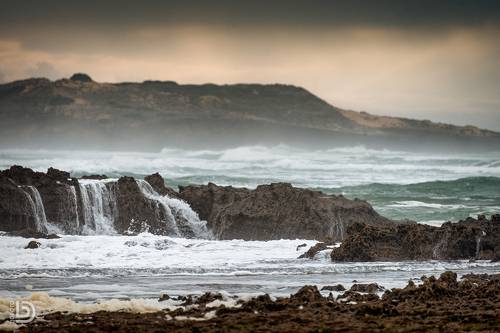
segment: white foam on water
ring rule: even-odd
[[[440,155],[369,149],[360,146],[354,147],[319,150],[298,149],[284,145],[278,145],[273,147],[251,146],[220,150],[187,150],[167,148],[155,153],[133,152],[54,151],[40,150],[0,150],[0,168],[7,168],[22,161],[27,166],[39,171],[44,171],[49,167],[54,167],[74,173],[86,174],[93,173],[106,174],[114,176],[125,174],[147,175],[159,171],[167,180],[185,177],[200,177],[201,182],[215,181],[222,185],[254,187],[264,182],[275,181],[289,181],[299,186],[316,187],[334,187],[351,186],[370,183],[405,184],[438,180],[451,180],[474,176],[493,176],[500,177],[500,153],[496,152],[485,154],[458,154]],[[231,176],[231,181],[225,181],[227,174]]]
[[[174,305],[172,301],[159,302],[155,299],[145,299],[141,298],[126,300],[113,299],[90,303],[78,302],[67,298],[57,297],[52,297],[48,294],[44,292],[33,292],[29,296],[13,298],[6,298],[0,297],[0,320],[9,318],[11,313],[10,305],[16,301],[26,301],[34,305],[37,316],[40,316],[55,312],[80,313],[86,314],[101,311],[123,311],[137,313],[142,313],[155,312],[164,309],[175,309],[179,305]]]
[[[428,208],[433,208],[437,209],[444,208],[450,209],[469,208],[474,208],[472,207],[463,205],[455,204],[448,204],[450,205],[434,203],[429,203],[418,201],[411,200],[409,201],[398,201],[393,204],[390,204],[386,206],[388,207],[392,207],[413,208],[417,207]]]
[[[82,276],[102,276],[113,274],[126,276],[129,271],[141,272],[146,275],[223,275],[230,276],[253,275],[271,275],[339,273],[357,272],[412,271],[490,267],[500,267],[500,263],[458,261],[450,262],[431,261],[425,262],[381,262],[359,263],[332,263],[329,259],[327,251],[317,256],[316,260],[296,259],[317,242],[313,240],[283,240],[261,241],[191,239],[160,236],[144,233],[136,236],[119,236],[101,235],[89,236],[63,235],[58,239],[40,239],[41,247],[34,250],[24,250],[28,240],[24,238],[0,236],[0,278],[11,278],[31,276],[51,277]],[[307,245],[297,250],[297,246],[304,243]]]

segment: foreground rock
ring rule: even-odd
[[[487,260],[496,259],[500,248],[500,215],[493,215],[490,220],[481,215],[476,219],[471,218],[455,223],[448,222],[439,227],[417,224],[405,224],[377,227],[364,224],[354,224],[348,229],[346,237],[339,248],[333,250],[331,255],[332,261],[390,261],[442,259],[440,260],[478,259]]]
[[[500,325],[500,275],[466,275],[459,282],[455,273],[445,272],[440,277],[423,278],[422,284],[417,286],[411,281],[405,288],[386,291],[381,298],[374,294],[362,294],[349,290],[336,299],[322,296],[315,286],[306,286],[288,298],[273,300],[266,294],[245,302],[240,302],[239,307],[211,306],[208,302],[200,306],[181,308],[141,314],[121,312],[100,312],[88,314],[70,314],[58,313],[47,315],[40,321],[36,321],[20,328],[20,332],[75,332],[79,331],[94,332],[148,332],[152,331],[185,332],[388,332],[497,332]],[[209,301],[217,298],[210,293]]]
[[[268,240],[285,238],[292,239],[297,238],[327,240],[340,240],[344,238],[346,229],[355,222],[362,222],[370,225],[379,226],[391,225],[391,221],[377,214],[367,202],[359,200],[350,200],[341,196],[327,195],[321,192],[297,188],[285,183],[279,183],[259,186],[254,190],[235,188],[230,186],[224,187],[210,183],[207,185],[179,187],[180,197],[191,205],[201,218],[207,221],[217,238],[222,239]]]

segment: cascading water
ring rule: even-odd
[[[193,211],[187,203],[181,200],[158,194],[149,183],[143,180],[137,180],[138,185],[145,197],[153,201],[156,205],[157,210],[156,215],[159,216],[166,216],[166,222],[171,230],[178,236],[190,238],[199,238],[209,239],[214,238],[207,228],[205,221],[201,221],[197,213]]]
[[[42,200],[38,190],[33,186],[23,186],[23,191],[27,194],[28,200],[32,209],[35,220],[36,227],[37,231],[46,233],[49,229]]]
[[[83,207],[82,208],[85,222],[83,229],[83,234],[115,234],[114,221],[117,215],[117,210],[115,197],[114,187],[110,186],[108,187],[106,182],[98,180],[79,180]]]

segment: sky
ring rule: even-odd
[[[263,0],[242,1],[41,1],[5,0],[0,2],[0,83],[30,77],[64,78],[76,72],[88,73],[95,81],[106,82],[157,80],[172,80],[181,83],[284,83],[302,86],[330,103],[342,108],[379,114],[446,122],[463,125],[469,124],[500,131],[500,1],[426,1],[391,1],[373,0],[329,1]]]

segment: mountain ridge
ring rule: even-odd
[[[460,126],[421,120],[376,115],[337,108],[302,87],[283,84],[179,84],[174,81],[160,81],[148,80],[141,82],[101,83],[93,81],[89,75],[78,73],[69,78],[53,81],[43,78],[33,78],[0,84],[0,115],[4,120],[0,126],[2,141],[10,145],[31,146],[33,141],[52,145],[63,142],[75,146],[83,140],[103,148],[120,146],[123,140],[133,141],[130,148],[149,143],[151,149],[165,145],[159,143],[166,141],[181,146],[219,145],[291,142],[326,146],[335,145],[362,144],[380,146],[419,144],[418,138],[424,136],[441,146],[463,144],[472,149],[482,148],[491,149],[500,148],[500,133],[471,126]],[[136,136],[127,138],[124,131]],[[144,141],[137,137],[145,135]]]

